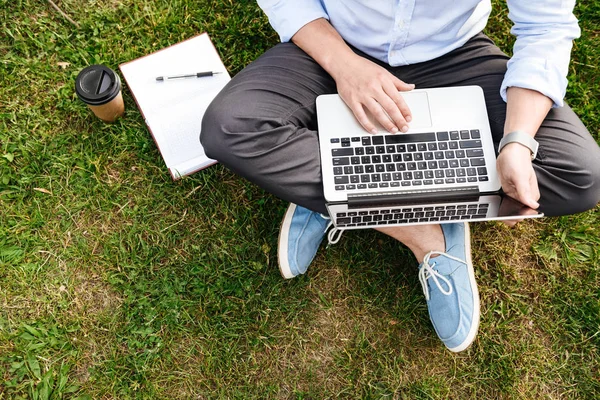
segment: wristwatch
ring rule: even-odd
[[[513,131],[504,136],[500,142],[498,150],[499,154],[507,144],[516,142],[523,146],[528,148],[531,153],[531,160],[534,160],[536,157],[539,145],[537,141],[527,133],[523,131]]]

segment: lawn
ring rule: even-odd
[[[469,350],[457,355],[446,351],[430,325],[412,254],[389,238],[372,231],[346,233],[338,245],[322,248],[307,275],[286,282],[279,276],[276,255],[278,226],[287,204],[217,165],[173,183],[129,91],[125,88],[126,115],[114,124],[101,123],[74,94],[76,73],[89,64],[102,63],[112,67],[203,32],[208,32],[232,76],[278,40],[254,1],[210,0],[201,1],[65,0],[56,3],[76,24],[68,21],[46,1],[0,0],[0,399],[255,398],[366,398],[479,399],[600,398],[600,207],[580,215],[523,222],[513,229],[496,222],[473,225],[473,244],[482,315],[478,338]],[[600,126],[600,2],[580,1],[576,9],[583,33],[574,45],[567,100],[597,139]],[[494,0],[494,12],[486,32],[508,53],[512,44],[504,3]]]

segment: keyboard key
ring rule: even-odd
[[[385,154],[386,152],[385,146],[376,146],[376,154]]]
[[[377,163],[381,163],[381,156],[379,155],[376,155],[372,156],[372,163],[377,164]]]
[[[387,154],[384,154],[382,157],[382,161],[385,163],[390,163],[392,160],[391,155]]]
[[[483,157],[483,150],[481,149],[472,149],[466,151],[466,156],[469,157]]]
[[[466,140],[464,141],[460,141],[460,148],[464,149],[473,148],[478,148],[482,147],[482,143],[481,140]]]
[[[362,147],[356,147],[355,150],[355,154],[358,155],[364,155],[365,153],[365,149]]]
[[[407,147],[407,151],[410,152],[415,152],[416,150],[416,145],[414,144],[408,144]]]
[[[366,174],[364,174],[360,176],[361,182],[362,183],[369,183],[370,181],[370,175]]]
[[[360,141],[360,137],[352,137],[351,140],[351,142],[358,142]]]
[[[456,141],[452,141],[450,142],[449,143],[449,148],[453,150],[458,149],[458,143]]]
[[[396,147],[393,145],[390,145],[386,146],[387,153],[395,153]]]
[[[350,182],[354,184],[358,183],[360,182],[360,178],[359,175],[351,175],[350,178]]]
[[[471,164],[471,166],[481,166],[485,165],[485,160],[482,158],[474,158],[470,160]]]
[[[463,139],[470,139],[470,134],[468,130],[461,130],[460,133],[460,138]]]
[[[382,174],[382,179],[384,182],[388,182],[391,181],[391,174],[386,172]]]
[[[453,140],[458,140],[459,138],[459,132],[457,131],[451,131],[450,134],[450,138]]]
[[[334,174],[335,175],[340,175],[344,172],[343,171],[342,167],[335,167],[333,168]]]
[[[384,138],[382,135],[372,136],[372,141],[373,145],[380,145],[384,144]]]
[[[360,164],[360,157],[356,156],[352,156],[354,157],[351,157],[351,164],[354,165]]]
[[[385,170],[385,165],[383,164],[377,164],[375,167],[375,171],[378,172],[384,172]]]
[[[449,166],[452,168],[456,168],[460,165],[459,164],[458,160],[452,159],[453,160],[449,160]]]
[[[371,137],[369,136],[364,136],[366,137],[362,137],[362,145],[365,146],[370,146],[371,144]]]
[[[430,151],[434,151],[438,150],[437,143],[428,143],[428,150]]]
[[[341,158],[333,158],[333,164],[334,166],[338,166],[349,165],[350,163],[350,159],[347,157],[343,157]]]
[[[461,159],[460,162],[460,166],[463,167],[468,167],[470,166],[469,161],[468,159]]]
[[[349,177],[347,176],[335,176],[334,179],[336,185],[342,184],[346,184],[349,183]]]
[[[340,141],[340,139],[338,138],[331,138],[330,141],[332,143],[339,143]]]
[[[366,154],[371,155],[371,154],[375,154],[375,148],[372,146],[367,146],[369,147],[365,147]]]
[[[345,166],[344,169],[344,174],[345,174],[349,175],[353,173],[353,167],[351,166]]]
[[[343,185],[336,185],[335,188],[336,191],[343,190],[345,190],[345,186]]]
[[[351,185],[346,185],[346,190],[355,190],[356,188],[357,187],[353,184],[349,184]]]
[[[341,145],[343,146],[341,147],[350,147],[351,145],[351,143],[349,141],[347,142],[342,141]]]
[[[409,171],[413,171],[416,170],[416,163],[412,162],[407,162],[409,163],[406,163],[407,168]]]
[[[424,143],[419,143],[417,146],[417,150],[420,151],[426,151],[427,149],[427,145]]]
[[[463,150],[456,150],[455,152],[456,158],[464,158],[465,156],[465,151]]]
[[[445,141],[449,140],[449,136],[448,132],[437,132],[437,137],[438,141]]]
[[[477,168],[477,171],[478,175],[487,175],[487,171],[486,167],[479,167],[481,168]]]
[[[471,136],[471,138],[475,139],[479,139],[480,137],[480,131],[476,129],[475,130],[471,130],[470,132]]]
[[[416,143],[419,142],[430,142],[435,141],[435,135],[432,131],[431,133],[407,134],[403,134],[401,133],[393,135],[386,135],[385,138],[386,144]]]
[[[439,150],[447,150],[448,148],[448,143],[446,142],[440,142],[438,145]]]

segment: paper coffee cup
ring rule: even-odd
[[[121,92],[121,81],[118,75],[111,69],[103,65],[92,65],[83,69],[77,76],[75,85],[77,95],[94,113],[97,117],[106,122],[114,122],[116,119],[124,114],[124,104]]]

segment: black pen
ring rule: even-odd
[[[212,76],[216,74],[220,74],[221,72],[206,71],[204,72],[200,72],[189,74],[178,75],[172,76],[162,76],[156,77],[157,82],[158,81],[162,81],[174,79],[188,78],[195,77],[205,77]]]

